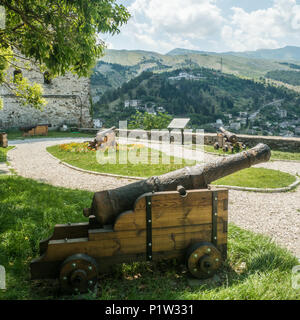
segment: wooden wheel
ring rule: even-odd
[[[220,252],[212,243],[204,242],[196,243],[189,248],[187,252],[186,259],[187,268],[194,277],[201,279],[205,279],[213,276],[220,267],[222,262],[222,257]]]
[[[228,152],[228,146],[226,145],[222,148],[223,152]]]
[[[214,149],[217,150],[220,148],[219,144],[217,141],[214,145]]]
[[[61,288],[64,292],[69,293],[84,293],[94,289],[97,283],[98,269],[97,262],[91,257],[87,255],[83,254],[76,254],[67,258],[63,263],[61,267],[60,274],[60,280]]]

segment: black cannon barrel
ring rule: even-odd
[[[269,160],[271,155],[271,150],[266,144],[258,144],[257,146],[249,150],[212,162],[205,164],[198,164],[191,167],[187,167],[159,176],[152,177],[148,179],[140,181],[115,189],[95,193],[94,196],[91,209],[85,209],[83,213],[87,216],[94,215],[100,225],[113,224],[117,216],[122,212],[133,209],[134,203],[138,197],[145,193],[163,191],[176,191],[178,186],[183,186],[186,190],[197,189],[203,189],[207,188],[208,184],[223,177],[238,171]]]
[[[227,139],[229,142],[234,143],[237,141],[237,136],[233,133],[226,130],[222,127],[219,128],[219,129],[222,133]]]

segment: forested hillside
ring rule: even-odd
[[[124,108],[124,101],[129,100],[136,99],[141,101],[141,105],[154,105],[162,107],[169,113],[175,116],[187,116],[191,118],[191,125],[195,127],[214,122],[218,119],[226,120],[226,114],[229,113],[236,117],[241,111],[250,114],[256,112],[264,106],[276,100],[280,100],[284,101],[283,108],[288,111],[291,117],[295,117],[300,116],[300,96],[296,92],[289,90],[284,87],[275,87],[268,84],[264,81],[258,82],[244,79],[231,75],[221,73],[211,69],[201,68],[197,69],[193,68],[155,74],[151,72],[144,72],[139,76],[124,84],[119,88],[114,90],[110,90],[105,93],[95,107],[96,113],[104,119],[109,119],[109,123],[116,125],[118,120],[124,120],[135,111],[130,108]],[[179,79],[171,79],[183,72],[198,80]],[[269,112],[265,111],[267,117]]]
[[[290,84],[294,86],[300,86],[300,71],[289,71],[279,70],[275,70],[267,73],[265,77],[268,78]],[[300,70],[300,66],[295,66],[298,67],[299,67]]]

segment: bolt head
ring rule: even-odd
[[[75,268],[76,268],[77,264],[76,266],[76,263],[72,263],[72,267]]]
[[[65,281],[68,279],[65,275],[63,278],[64,282]]]
[[[196,254],[194,254],[194,258],[198,258],[198,255]]]
[[[152,245],[152,243],[147,244],[151,247]]]
[[[217,258],[214,260],[217,262],[219,262],[219,259]]]
[[[88,270],[91,271],[93,270],[93,267],[92,266],[88,266]]]
[[[208,253],[212,251],[211,250],[209,247],[207,250]]]
[[[196,267],[194,270],[194,272],[197,272],[198,271]]]
[[[94,283],[91,279],[89,282],[89,285],[93,285]]]

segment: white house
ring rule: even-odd
[[[230,125],[230,129],[236,130],[240,130],[241,128],[241,123],[237,122],[232,123]]]

